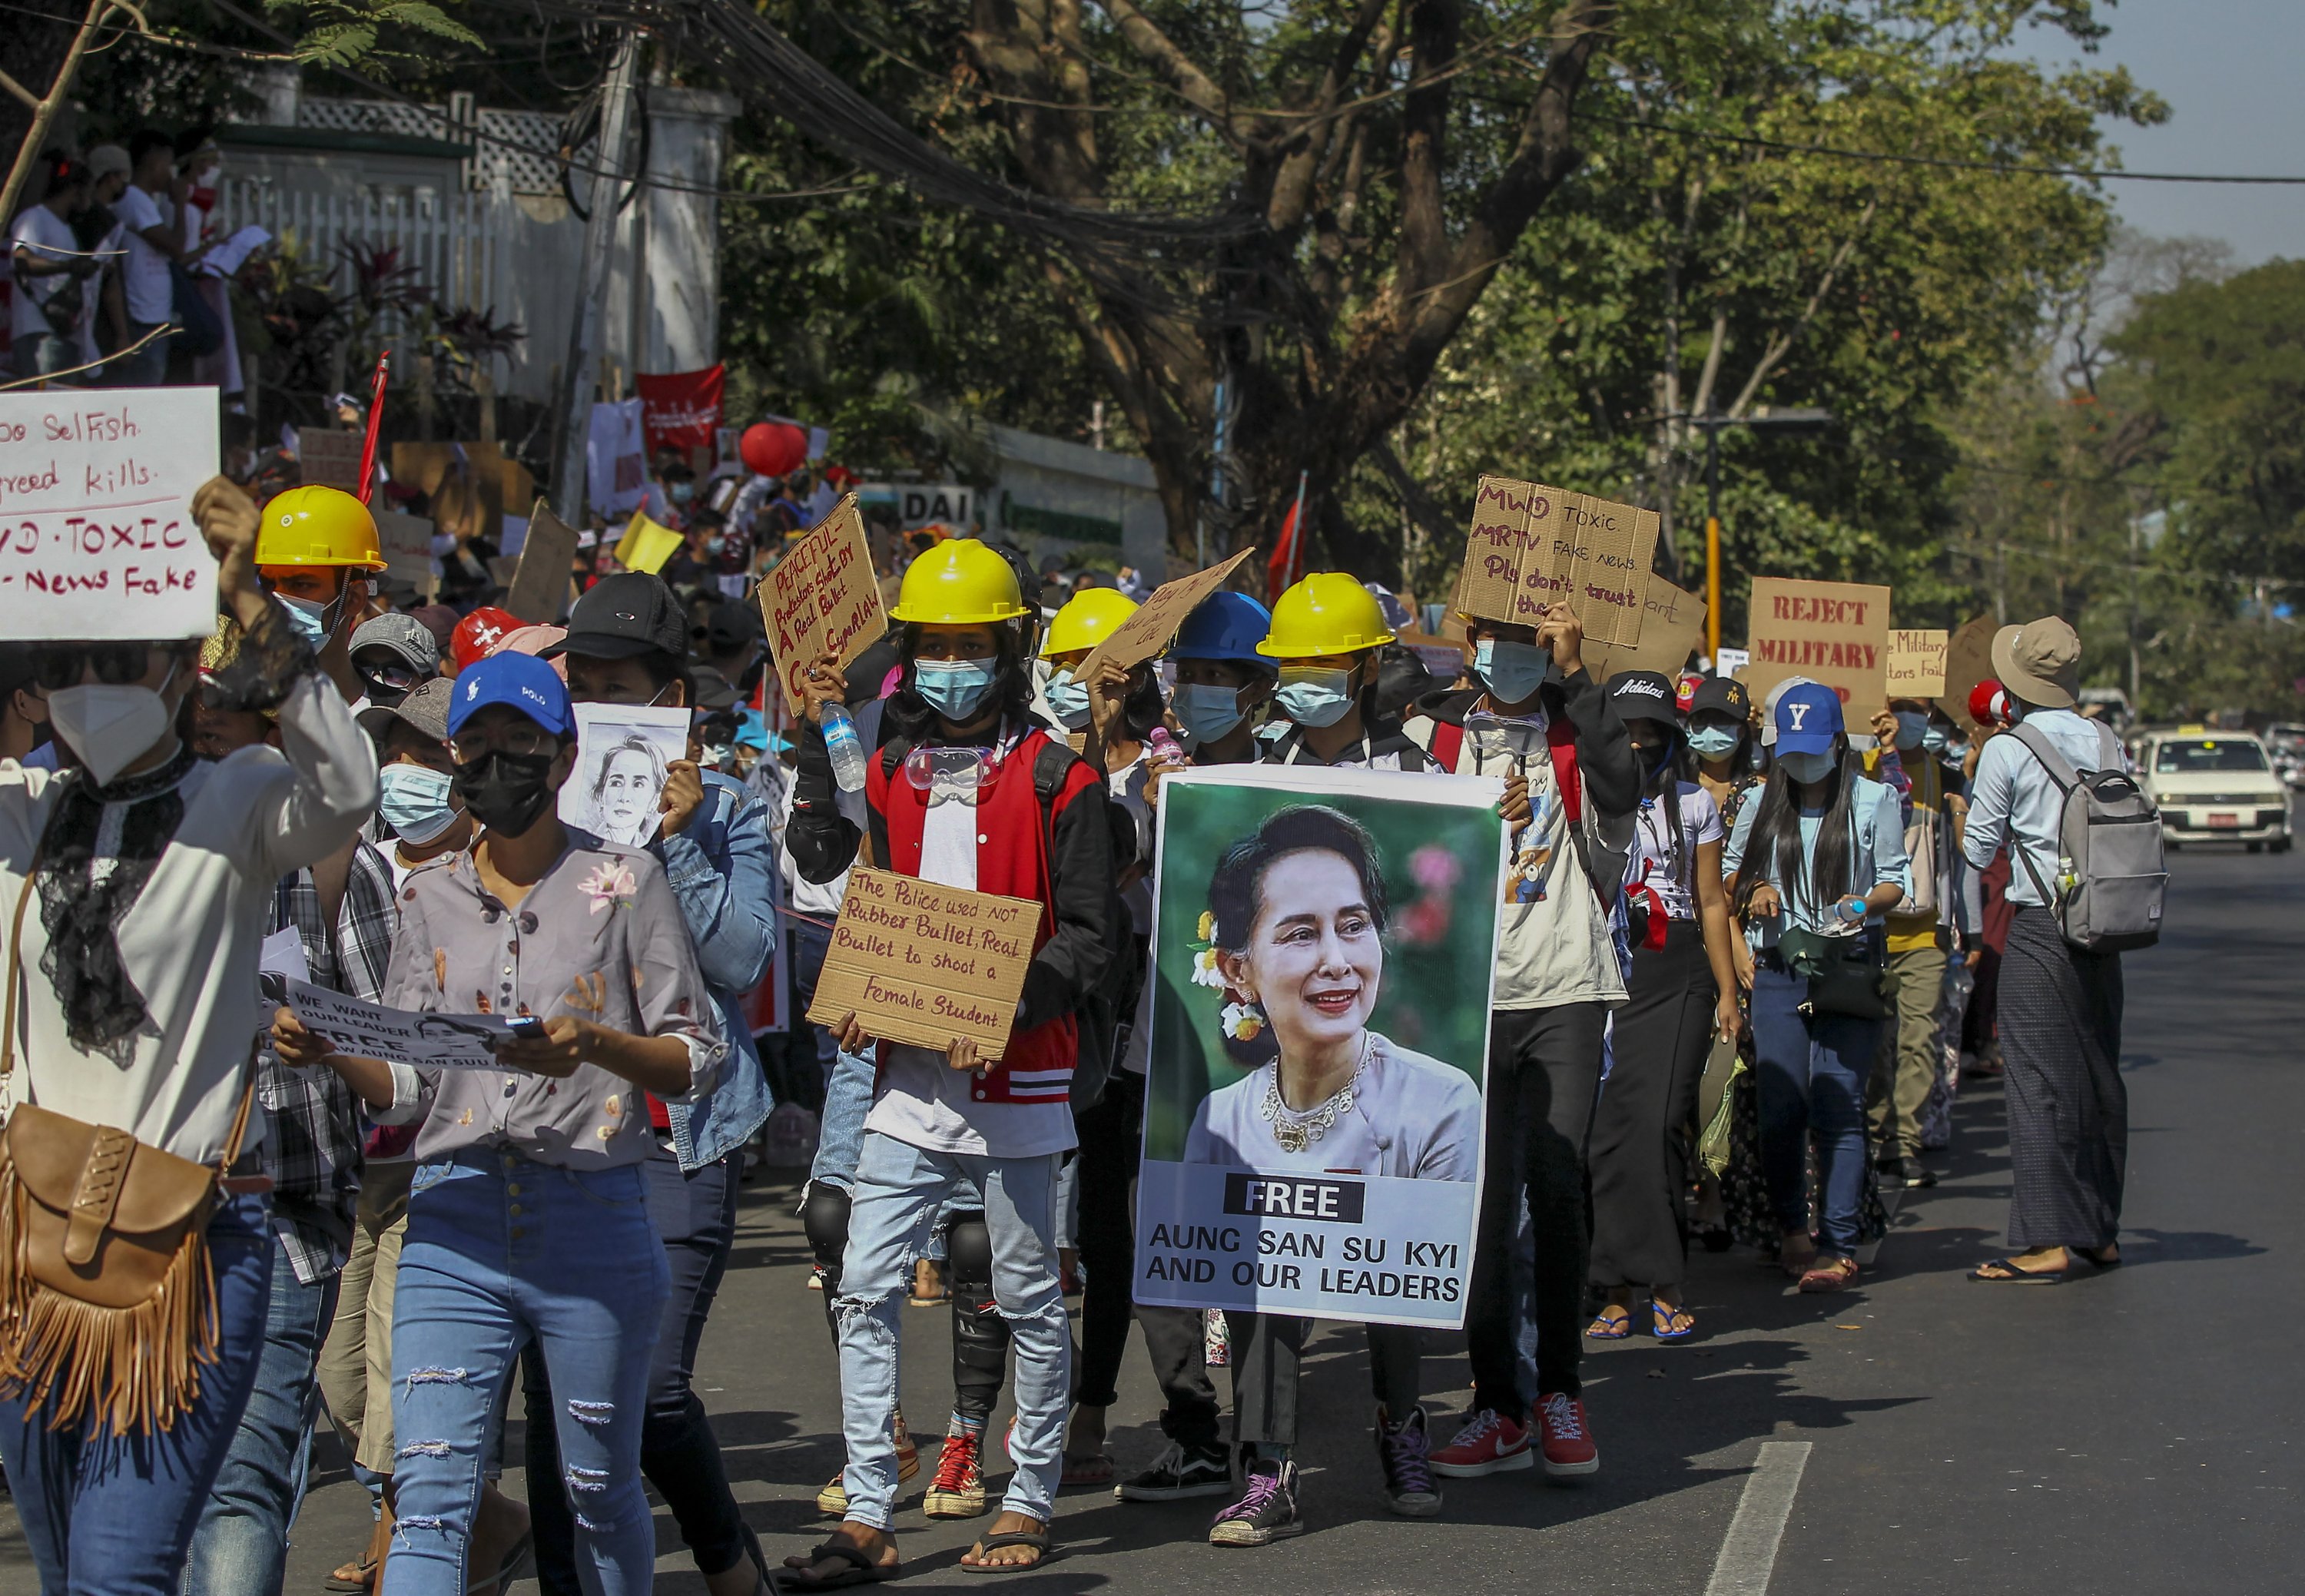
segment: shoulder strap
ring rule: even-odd
[[[13,918],[8,958],[4,1006],[4,1033],[0,1033],[0,1081],[5,1081],[13,1071],[17,1031],[17,1003],[21,977],[21,945],[25,916],[39,862],[40,850],[37,846],[27,866]]]
[[[1433,722],[1433,731],[1428,751],[1443,773],[1453,773],[1457,772],[1464,738],[1464,726],[1459,722],[1450,722],[1435,718]]]
[[[2080,781],[2080,774],[2039,728],[2020,723],[2012,732],[2020,745],[2030,752],[2063,792],[2068,792]]]
[[[1565,818],[1573,826],[1582,819],[1581,776],[1576,753],[1576,728],[1564,713],[1549,715],[1546,729],[1548,747],[1562,800]]]
[[[2100,770],[2118,772],[2122,768],[2126,755],[2119,738],[2110,727],[2102,721],[2097,722],[2101,756]]]

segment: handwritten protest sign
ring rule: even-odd
[[[999,1059],[1007,1046],[1042,907],[1032,900],[974,892],[859,866],[850,871],[846,892],[807,1019],[831,1027],[853,1012],[869,1035],[944,1053],[957,1037],[972,1037],[984,1059]]]
[[[160,639],[205,636],[213,630],[217,609],[216,565],[189,510],[192,492],[215,474],[218,457],[217,391],[212,388],[0,393],[0,610],[10,641]]]
[[[1887,695],[1892,699],[1929,700],[1944,694],[1950,634],[1944,630],[1892,629],[1886,661]]]
[[[1566,602],[1583,622],[1589,641],[1628,644],[1637,642],[1646,614],[1645,597],[1661,523],[1656,512],[1552,487],[1497,477],[1484,477],[1478,484],[1467,556],[1452,609],[1484,619],[1533,627],[1552,603]]]
[[[1885,705],[1891,590],[1885,586],[1756,576],[1753,580],[1748,614],[1751,659],[1741,678],[1756,700],[1763,699],[1778,682],[1798,675],[1835,688],[1845,708],[1860,721]]]
[[[558,622],[566,608],[573,559],[579,547],[579,533],[559,519],[546,503],[537,500],[528,519],[528,529],[504,605],[510,614],[531,624],[549,624]]]
[[[823,522],[791,546],[757,590],[768,638],[788,702],[797,713],[804,704],[799,685],[806,667],[818,657],[831,652],[844,667],[888,631],[888,620],[855,495],[846,495]]]
[[[1162,585],[1091,653],[1074,674],[1083,681],[1107,658],[1127,669],[1165,649],[1185,619],[1206,599],[1222,588],[1234,570],[1256,550],[1245,549],[1219,565]]]
[[[425,1069],[505,1069],[493,1048],[510,1035],[506,1020],[499,1015],[431,1013],[386,1008],[293,979],[280,981],[281,996],[307,1028],[327,1038],[339,1054],[387,1060]]]
[[[357,494],[361,486],[360,465],[364,446],[364,434],[357,431],[309,427],[299,429],[297,438],[301,479],[303,484],[329,486]]]
[[[429,594],[434,585],[430,549],[436,527],[430,519],[383,509],[370,509],[378,529],[380,550],[386,560],[389,577],[408,583]]]
[[[1981,613],[1953,631],[1947,646],[1944,688],[1938,703],[1951,719],[1960,725],[1972,724],[1969,713],[1969,699],[1977,684],[1994,676],[1990,645],[2000,627],[1992,615]]]
[[[1644,614],[1637,644],[1586,643],[1582,652],[1587,671],[1597,681],[1629,670],[1647,670],[1675,678],[1701,640],[1706,610],[1705,602],[1658,576],[1651,576],[1644,599]]]

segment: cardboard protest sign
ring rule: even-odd
[[[536,501],[527,522],[528,528],[503,607],[520,619],[533,624],[556,624],[565,612],[573,560],[579,547],[579,533],[558,518],[545,502]]]
[[[809,663],[829,652],[845,667],[887,632],[889,622],[855,496],[846,495],[822,523],[792,544],[758,587],[757,595],[778,678],[796,713],[804,704],[799,684]]]
[[[997,1061],[1005,1052],[1042,909],[1036,901],[971,892],[859,866],[850,871],[846,892],[807,1019],[831,1027],[853,1011],[868,1035],[944,1053],[957,1037],[973,1037],[982,1058]]]
[[[682,545],[684,540],[679,533],[648,517],[644,511],[635,511],[614,551],[617,559],[625,569],[657,574]]]
[[[1076,679],[1085,680],[1102,661],[1109,659],[1127,669],[1165,650],[1181,623],[1196,607],[1224,586],[1233,571],[1256,551],[1252,548],[1241,550],[1221,564],[1162,585],[1092,652],[1074,672]]]
[[[1508,874],[1500,778],[1238,765],[1174,773],[1161,789],[1135,1287],[1137,1302],[1454,1327],[1463,1318],[1481,1179],[1491,1000],[1500,925],[1541,910]],[[1297,967],[1282,928],[1309,924],[1350,975],[1317,977]],[[1271,853],[1253,895],[1211,891],[1218,865],[1244,845]],[[1380,935],[1365,902],[1371,882],[1382,883],[1393,911]],[[1246,902],[1253,924],[1221,923],[1222,905]]]
[[[493,1049],[511,1034],[502,1015],[438,1013],[397,1010],[367,1003],[292,978],[280,981],[281,996],[307,1028],[327,1038],[337,1053],[387,1060],[425,1069],[506,1069]]]
[[[577,768],[559,790],[557,811],[563,822],[619,845],[636,848],[645,845],[656,833],[662,817],[659,801],[673,762],[686,758],[691,713],[685,708],[582,702],[574,705],[579,756]]]
[[[1957,725],[1975,725],[1969,714],[1969,698],[1978,684],[1995,676],[1990,647],[2000,626],[1990,614],[1976,616],[1953,631],[1947,646],[1944,689],[1938,704]]]
[[[391,448],[391,474],[395,480],[426,494],[429,512],[441,530],[468,538],[496,539],[507,500],[507,463],[498,444],[478,440],[463,442],[396,441]],[[525,497],[512,500],[515,505],[529,502]]]
[[[1944,630],[1892,629],[1886,661],[1887,696],[1892,699],[1930,700],[1944,694],[1950,634]]]
[[[1777,683],[1798,675],[1835,688],[1852,723],[1859,725],[1884,706],[1891,592],[1886,586],[1755,576],[1748,611],[1751,660],[1740,676],[1755,700],[1763,700]]]
[[[1724,645],[1719,650],[1714,665],[1715,674],[1722,679],[1734,679],[1749,665],[1750,654],[1748,650]]]
[[[1566,602],[1583,622],[1588,640],[1629,644],[1637,642],[1646,616],[1645,596],[1662,521],[1656,512],[1540,484],[1485,476],[1478,485],[1467,551],[1452,608],[1467,615],[1514,624],[1535,626],[1552,603]]]
[[[360,465],[365,440],[364,434],[358,431],[307,427],[298,429],[297,440],[301,480],[303,484],[330,486],[358,494],[361,485]]]
[[[387,573],[392,578],[408,583],[429,595],[436,584],[432,568],[431,544],[436,525],[429,519],[379,508],[370,509],[377,526],[380,550],[387,562]]]
[[[9,641],[164,639],[208,636],[215,627],[217,568],[189,509],[193,491],[216,474],[218,454],[217,397],[213,388],[0,392],[0,610]]]
[[[1643,601],[1644,616],[1637,644],[1587,642],[1582,651],[1588,673],[1601,681],[1628,670],[1648,670],[1675,678],[1701,641],[1707,608],[1702,600],[1658,576],[1651,576]]]

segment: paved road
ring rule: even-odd
[[[2159,951],[2131,959],[2126,1063],[2133,1117],[2126,1269],[2053,1289],[1986,1288],[1961,1276],[2000,1243],[2008,1180],[1998,1088],[1964,1094],[1945,1184],[1903,1204],[1877,1268],[1844,1299],[1802,1299],[1740,1255],[1697,1259],[1690,1297],[1704,1338],[1679,1348],[1637,1338],[1589,1360],[1588,1405],[1603,1450],[1603,1472],[1578,1487],[1546,1488],[1532,1472],[1450,1483],[1442,1520],[1408,1523],[1384,1515],[1366,1430],[1370,1401],[1354,1330],[1329,1331],[1308,1371],[1307,1536],[1262,1552],[1217,1551],[1200,1539],[1211,1503],[1121,1506],[1101,1490],[1064,1498],[1064,1559],[1030,1583],[1037,1596],[1119,1590],[1290,1592],[1456,1591],[1481,1585],[1697,1596],[1711,1588],[1809,1596],[1844,1592],[2172,1592],[2283,1583],[2305,1542],[2305,1473],[2292,1434],[2305,1395],[2293,1327],[2305,1322],[2305,1279],[2289,1251],[2305,1092],[2297,1042],[2305,1027],[2305,858],[2187,853],[2175,859],[2169,934]],[[772,1549],[799,1549],[819,1531],[812,1495],[838,1467],[836,1370],[787,1185],[748,1187],[737,1255],[703,1348],[701,1378],[748,1517]],[[296,1535],[287,1590],[302,1596],[365,1539],[364,1504],[328,1447]],[[906,1411],[931,1430],[949,1397],[944,1315],[907,1312]],[[914,1588],[982,1587],[956,1566],[970,1531],[921,1519],[915,1494],[899,1523]],[[1133,1350],[1114,1441],[1125,1464],[1157,1451],[1154,1394]],[[1426,1385],[1442,1411],[1462,1402],[1467,1376],[1455,1337],[1433,1337]],[[1789,1491],[1782,1542],[1766,1587],[1726,1581],[1765,1533]],[[661,1591],[702,1592],[667,1514],[659,1512]],[[30,1592],[30,1571],[11,1519],[0,1515],[0,1592]]]

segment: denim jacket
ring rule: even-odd
[[[778,933],[773,892],[775,867],[765,803],[725,774],[706,772],[704,800],[684,830],[651,840],[647,848],[659,859],[694,944],[698,966],[718,1006],[731,1052],[718,1081],[690,1103],[667,1103],[675,1150],[684,1170],[712,1163],[742,1146],[768,1117],[773,1104],[743,1002],[769,969]]]

